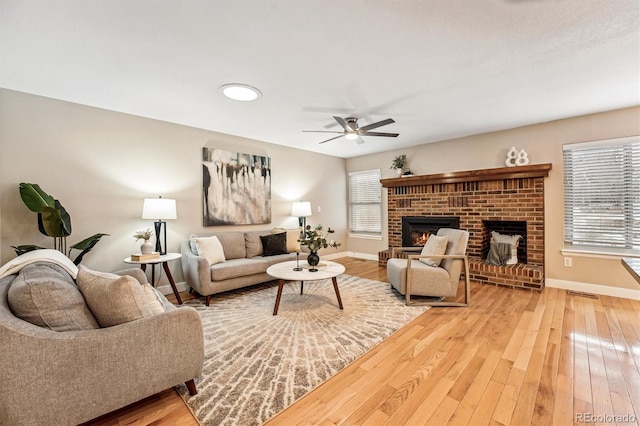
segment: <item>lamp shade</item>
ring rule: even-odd
[[[153,198],[145,198],[143,206],[142,219],[154,219],[158,220],[177,219],[176,204],[175,199]]]
[[[293,202],[292,206],[291,215],[298,217],[307,217],[312,215],[311,209],[311,205],[309,201],[302,201],[298,202]]]

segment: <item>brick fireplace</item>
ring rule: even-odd
[[[390,247],[402,246],[402,217],[459,217],[459,228],[470,232],[468,250],[471,279],[484,283],[541,290],[544,286],[544,180],[551,168],[551,164],[535,165],[394,178],[380,180],[388,193],[388,238]],[[523,239],[518,249],[518,263],[513,265],[490,265],[485,262],[491,230],[511,235],[522,235]],[[389,249],[379,253],[379,262],[385,266],[389,254]]]

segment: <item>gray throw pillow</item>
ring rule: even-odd
[[[287,247],[286,233],[280,233],[276,234],[271,234],[260,237],[262,243],[263,249],[263,257],[268,256],[272,256],[282,254],[288,254]]]
[[[88,305],[101,327],[109,327],[151,316],[153,313],[145,297],[143,286],[134,278],[128,275],[120,276],[114,274],[94,271],[80,265],[76,280],[79,288],[86,300]]]
[[[97,321],[88,308],[82,295],[69,274],[61,267],[55,264],[47,262],[36,262],[23,268],[12,283],[8,291],[8,303],[15,316],[33,324],[56,331],[71,331],[95,329],[99,328]]]

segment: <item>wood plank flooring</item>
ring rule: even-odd
[[[612,424],[639,424],[640,410],[640,302],[603,296],[592,298],[567,294],[564,290],[546,288],[542,293],[473,283],[470,308],[432,308],[335,376],[269,421],[266,425],[485,425],[565,425],[585,423]],[[191,414],[175,391],[171,389],[87,423],[93,425],[197,425]],[[345,265],[347,274],[386,282],[386,271],[375,262],[351,258],[336,260]],[[183,300],[191,296],[183,293]]]

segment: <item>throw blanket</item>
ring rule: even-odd
[[[10,275],[18,273],[22,268],[32,263],[38,262],[40,261],[53,263],[58,265],[65,269],[74,280],[77,276],[78,270],[77,266],[67,257],[62,253],[56,250],[50,249],[41,249],[39,250],[33,250],[15,258],[8,262],[0,268],[0,279]]]
[[[508,243],[499,243],[491,242],[489,252],[486,260],[488,264],[495,265],[505,265],[507,261],[511,258],[512,245]]]

